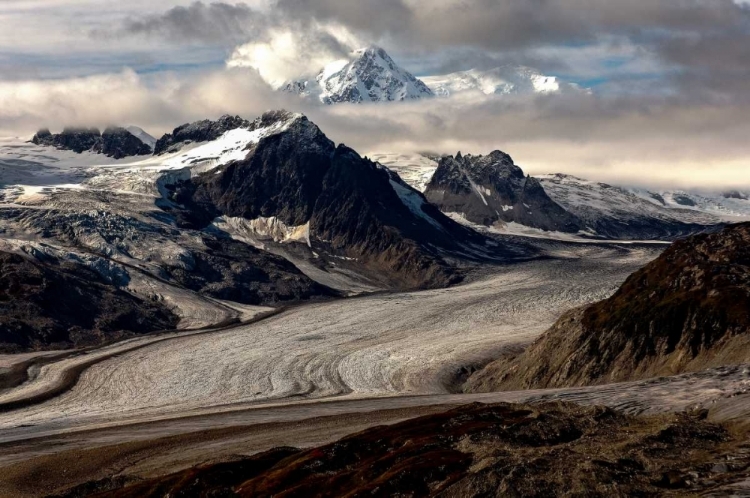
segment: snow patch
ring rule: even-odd
[[[240,217],[223,217],[214,219],[213,226],[257,247],[259,241],[270,240],[279,243],[303,243],[311,247],[309,222],[300,226],[288,226],[276,217],[260,217],[251,221]]]
[[[402,180],[409,185],[420,192],[424,192],[426,188],[433,176],[438,166],[437,162],[421,154],[375,153],[365,154],[374,161],[397,173]]]

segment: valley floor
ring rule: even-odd
[[[203,462],[208,454],[217,459],[260,451],[279,445],[309,446],[323,443],[368,426],[392,422],[470,402],[525,401],[556,399],[611,406],[632,413],[648,413],[706,407],[717,420],[741,419],[750,413],[750,367],[734,367],[677,377],[626,384],[562,390],[480,394],[457,394],[462,376],[511,348],[521,348],[539,335],[568,309],[608,297],[631,273],[658,255],[659,247],[642,245],[616,246],[553,243],[548,250],[553,258],[487,270],[460,287],[411,293],[382,294],[300,306],[253,323],[202,333],[174,333],[152,343],[120,344],[87,354],[103,357],[84,368],[73,387],[46,402],[0,413],[0,476],[0,495],[35,496],[58,491],[84,481],[116,475],[150,476]],[[49,365],[24,385],[0,393],[0,403],[46,390],[81,357],[71,357]]]

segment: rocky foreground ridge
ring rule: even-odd
[[[698,235],[676,242],[656,260],[631,276],[611,298],[566,314],[547,332],[516,358],[498,360],[473,376],[467,386],[467,391],[485,391],[578,386],[608,383],[671,375],[720,366],[750,362],[750,223],[729,226],[719,233]]]
[[[516,405],[486,405],[474,404],[438,414],[371,429],[314,449],[279,448],[226,463],[210,464],[161,477],[133,482],[125,476],[84,484],[62,496],[132,498],[171,496],[310,497],[368,496],[455,497],[514,496],[535,497],[568,496],[606,497],[619,496],[686,496],[720,488],[723,483],[747,476],[747,470],[740,470],[748,462],[736,460],[729,467],[726,460],[743,442],[723,427],[703,421],[700,414],[647,417],[624,416],[606,408],[585,408],[570,404]]]

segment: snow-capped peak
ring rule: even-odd
[[[433,96],[433,92],[420,80],[407,71],[397,65],[384,49],[375,45],[353,51],[350,58],[334,61],[326,65],[318,74],[314,80],[300,80],[288,83],[283,89],[295,93],[318,96],[321,102],[328,104],[347,102],[353,103],[410,100]]]

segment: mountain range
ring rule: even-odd
[[[370,154],[401,175],[414,187],[424,191],[426,197],[443,211],[459,221],[501,234],[519,234],[532,236],[621,240],[671,240],[731,223],[750,220],[750,203],[743,192],[693,192],[678,190],[633,188],[586,180],[565,174],[552,174],[533,177],[524,174],[510,156],[499,150],[485,156],[460,155],[454,156]]]
[[[328,139],[318,127],[302,115],[277,110],[250,121],[233,115],[181,125],[155,142],[155,154],[145,154],[144,143],[129,132],[116,129],[116,136],[127,133],[127,142],[138,146],[131,150],[116,142],[118,154],[109,154],[111,130],[67,129],[58,136],[40,131],[30,143],[7,147],[0,165],[11,184],[0,189],[0,214],[5,232],[0,247],[9,257],[4,269],[29,275],[47,275],[37,286],[8,283],[9,300],[39,303],[36,310],[6,310],[6,320],[0,328],[0,342],[5,350],[80,346],[129,335],[182,325],[194,311],[169,305],[173,291],[193,293],[196,299],[216,299],[249,305],[264,305],[341,295],[356,290],[440,288],[459,282],[468,268],[480,262],[526,259],[535,255],[535,249],[517,242],[494,240],[447,217],[393,172]],[[52,313],[51,291],[77,295],[87,284],[100,287],[102,318],[74,324],[65,313]],[[131,308],[126,319],[117,317],[116,308],[126,309]]]

